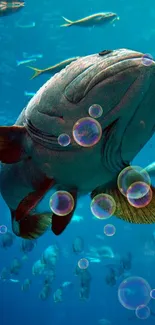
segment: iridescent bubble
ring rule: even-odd
[[[113,236],[115,234],[116,230],[115,226],[111,224],[108,224],[104,226],[104,234],[107,236]]]
[[[142,59],[142,63],[144,66],[148,66],[152,65],[154,60],[153,59],[152,55],[148,53],[147,53],[143,55]]]
[[[155,289],[152,289],[150,293],[150,297],[153,299],[155,299]]]
[[[152,192],[151,187],[147,184],[143,182],[135,182],[128,188],[127,193],[127,199],[130,204],[131,205],[137,208],[143,208],[149,204],[151,202],[152,198]]]
[[[5,225],[1,225],[0,228],[0,234],[5,234],[7,231],[7,226]]]
[[[150,315],[150,308],[148,306],[144,305],[141,305],[137,307],[135,313],[137,317],[138,318],[143,320],[147,319]]]
[[[150,294],[151,289],[149,284],[146,280],[141,277],[134,276],[136,277],[130,277],[124,280],[120,285],[118,291],[118,297],[119,301],[122,305],[124,307],[127,309],[131,310],[135,310],[141,305],[147,305],[151,299]]]
[[[78,261],[78,265],[80,269],[87,269],[89,265],[89,261],[85,258],[83,258]]]
[[[59,135],[58,140],[59,145],[66,147],[67,146],[70,144],[71,140],[69,136],[70,135],[68,135],[64,133],[64,134]]]
[[[97,195],[96,195],[91,202],[90,209],[91,207],[91,211],[94,216],[99,219],[107,219],[111,217],[114,213],[116,209],[116,204],[115,200],[111,196],[107,194],[102,193]]]
[[[78,144],[83,147],[91,147],[98,143],[100,141],[102,134],[102,130],[101,126],[98,121],[94,120],[95,119],[88,117],[86,117],[81,119],[76,122],[73,128],[73,137],[77,144]]]
[[[101,106],[97,104],[93,104],[93,105],[89,107],[89,115],[93,118],[97,118],[101,117],[102,113],[103,115],[103,110]]]
[[[73,210],[74,206],[74,200],[72,196],[69,192],[65,191],[57,191],[51,196],[49,204],[52,211],[54,213],[57,215],[62,216],[64,216],[68,214]]]
[[[149,185],[151,184],[151,180],[149,175],[146,170],[138,166],[131,166],[124,168],[120,173],[117,180],[117,184],[118,188],[123,195],[126,196],[127,196],[127,192],[129,188],[133,183],[138,182],[143,182]]]

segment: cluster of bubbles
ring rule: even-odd
[[[91,117],[85,117],[80,119],[74,124],[72,132],[73,138],[75,142],[79,145],[83,147],[91,147],[98,143],[100,141],[102,134],[102,130],[101,126],[99,122],[94,119],[96,119],[102,116],[103,112],[103,110],[101,106],[97,104],[93,104],[93,105],[89,107],[88,112],[90,116]],[[64,147],[68,146],[71,142],[71,139],[69,135],[65,133],[62,134],[58,136],[58,143],[59,145]]]
[[[148,66],[152,65],[154,61],[152,55],[148,53],[147,53],[143,55],[142,59],[142,63],[144,66]]]
[[[116,208],[116,203],[112,196],[108,195],[110,194],[101,193],[101,194],[96,195],[91,202],[90,207],[92,213],[96,218],[104,220],[108,219],[113,215],[114,215]]]
[[[151,184],[151,180],[146,170],[138,166],[129,166],[122,170],[119,175],[117,181],[118,188],[122,195],[124,195],[127,199],[131,206],[135,207],[136,208],[141,208],[145,207],[151,202],[152,198],[152,191],[150,186]]]
[[[5,225],[0,225],[0,234],[5,234],[7,231],[7,226]]]
[[[85,258],[81,258],[78,262],[78,266],[79,268],[84,270],[88,268],[89,264],[89,261]]]
[[[67,215],[72,212],[72,211],[74,208],[74,199],[72,195],[69,192],[65,191],[57,191],[51,196],[49,204],[52,211],[54,213],[59,216],[63,216]]]
[[[108,224],[104,226],[104,233],[105,235],[111,237],[109,236],[113,236],[116,232],[116,229],[114,225],[112,224]]]
[[[126,309],[135,311],[136,316],[140,319],[147,319],[150,315],[150,310],[148,306],[147,306],[150,301],[151,297],[150,291],[151,292],[152,292],[149,284],[144,278],[136,276],[131,276],[133,277],[129,277],[121,282],[118,289],[118,297],[119,301],[123,307],[127,308]]]

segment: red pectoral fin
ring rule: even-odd
[[[53,231],[55,235],[57,235],[61,234],[69,223],[72,217],[76,207],[77,197],[77,191],[76,190],[70,191],[70,194],[73,196],[74,200],[74,209],[71,211],[72,212],[64,216],[60,216],[55,214],[52,215],[52,231]]]
[[[15,234],[20,237],[30,239],[35,239],[42,235],[47,229],[51,225],[52,217],[52,213],[46,213],[46,212],[41,214],[37,213],[36,214],[31,213],[32,209],[35,208],[39,201],[42,199],[46,192],[54,186],[55,182],[53,179],[50,179],[46,178],[42,184],[41,182],[39,189],[35,191],[28,194],[28,196],[23,199],[20,203],[15,211],[11,211],[12,221],[12,227]]]
[[[25,127],[21,126],[1,126],[0,129],[0,161],[4,163],[11,164],[19,161],[27,157],[22,146],[23,139],[24,135],[25,137],[26,131]]]
[[[17,222],[27,216],[29,216],[32,209],[36,207],[36,206],[43,197],[47,191],[53,187],[55,183],[56,182],[52,179],[50,179],[46,178],[43,183],[40,184],[40,188],[39,189],[28,194],[28,196],[23,199],[18,206],[16,211],[15,212],[15,218]]]

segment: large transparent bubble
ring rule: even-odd
[[[141,305],[147,305],[151,299],[150,294],[151,289],[149,284],[145,279],[141,277],[134,276],[126,279],[120,284],[118,291],[118,298],[123,307],[130,310],[135,310]]]

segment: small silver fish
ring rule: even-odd
[[[18,66],[32,62],[36,61],[36,59],[30,59],[26,60],[18,60],[16,61],[17,65]]]
[[[61,287],[64,287],[62,288],[70,286],[72,283],[73,282],[66,281],[62,283]]]
[[[21,28],[32,28],[36,26],[36,23],[34,22],[28,23],[30,24],[26,24],[24,25],[23,23],[23,25],[17,22],[15,25],[16,27]]]
[[[29,56],[27,52],[23,52],[23,58],[26,59],[32,59],[43,58],[43,54],[38,53],[40,54],[34,54],[30,55]]]
[[[32,92],[24,91],[24,95],[29,97],[33,97],[36,93]]]
[[[101,259],[92,257],[89,257],[89,261],[92,263],[101,263]]]
[[[18,283],[21,282],[17,279],[14,279],[10,278],[9,281],[14,283]]]

